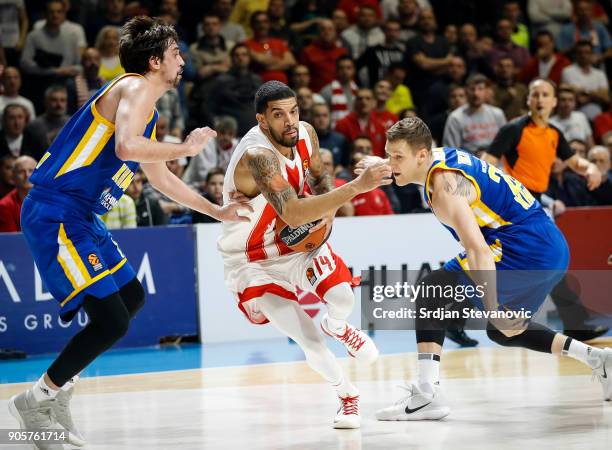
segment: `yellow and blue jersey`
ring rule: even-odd
[[[120,160],[115,154],[115,126],[101,115],[96,108],[96,101],[102,96],[119,80],[128,76],[141,76],[137,74],[124,74],[107,83],[84,105],[77,111],[62,129],[46,153],[41,159],[30,179],[36,188],[50,192],[54,195],[67,197],[84,209],[89,209],[97,214],[103,214],[110,210],[118,201],[131,181],[139,166],[137,162]],[[143,131],[143,137],[155,139],[155,127],[158,115],[154,109],[151,114]]]
[[[456,171],[471,181],[476,191],[476,200],[469,205],[492,254],[498,271],[512,271],[498,276],[497,289],[499,304],[506,308],[535,311],[543,302],[550,291],[564,274],[569,262],[569,252],[567,244],[559,229],[543,210],[541,205],[521,183],[492,165],[457,148],[438,148],[433,151],[433,161],[427,173],[424,194],[427,202],[431,207],[430,186],[432,174],[438,170]],[[444,264],[445,271],[469,271],[466,251]],[[453,228],[443,224],[459,242],[459,235]],[[476,306],[483,308],[482,304],[475,302]]]

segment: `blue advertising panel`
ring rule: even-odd
[[[191,226],[114,230],[113,236],[132,265],[143,285],[146,293],[145,305],[131,322],[128,334],[115,346],[124,347],[143,346],[157,344],[161,336],[197,334],[197,311],[195,261],[195,234]],[[59,305],[47,291],[38,274],[26,243],[21,233],[0,234],[0,348],[14,348],[30,354],[54,352],[62,349],[69,339],[87,324],[87,316],[82,309],[70,323],[63,323],[58,317]]]

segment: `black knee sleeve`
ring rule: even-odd
[[[487,334],[490,339],[502,346],[515,347],[521,347],[536,351],[547,353],[551,353],[551,348],[556,332],[538,323],[530,322],[527,329],[522,333],[516,336],[508,337],[489,323],[487,326]]]
[[[421,295],[415,300],[416,312],[416,317],[415,324],[417,343],[426,342],[434,342],[443,346],[445,331],[448,324],[447,320],[428,317],[423,317],[422,312],[435,310],[439,308],[444,308],[449,300],[439,296],[430,294],[437,291],[434,289],[427,289],[427,286],[438,287],[443,289],[444,286],[457,284],[458,274],[441,269],[437,269],[426,276],[420,282],[429,294],[427,295]]]
[[[125,305],[131,318],[133,318],[140,309],[144,306],[145,300],[145,292],[143,286],[136,277],[120,288],[119,294]]]

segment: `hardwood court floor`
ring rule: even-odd
[[[342,365],[361,390],[362,428],[358,430],[335,430],[330,426],[337,407],[335,395],[305,363],[298,362],[87,378],[80,380],[73,402],[73,414],[88,442],[87,449],[319,449],[323,450],[400,449],[488,449],[492,448],[551,449],[612,449],[612,402],[602,402],[600,383],[591,380],[590,371],[575,361],[518,349],[496,348],[479,348],[445,353],[442,366],[443,387],[452,407],[452,414],[440,422],[377,422],[373,412],[398,399],[403,392],[394,386],[414,377],[416,367],[414,354],[387,355],[371,366],[362,366],[352,359],[342,359]],[[31,383],[0,384],[0,428],[14,428],[15,424],[6,411],[7,398],[27,387]],[[16,450],[23,447],[11,445],[5,448]]]

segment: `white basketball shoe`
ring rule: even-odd
[[[343,397],[339,395],[340,406],[334,421],[334,428],[339,429],[355,429],[360,427],[359,402],[359,395],[351,396],[348,395]]]
[[[601,362],[599,366],[593,370],[593,378],[597,377],[602,386],[604,400],[608,401],[612,400],[612,348],[603,348],[599,356],[598,356]]]
[[[328,324],[328,316],[326,313],[321,322],[321,327],[324,333],[332,337],[342,343],[346,348],[349,354],[357,359],[371,364],[376,361],[379,355],[379,351],[370,337],[364,332],[345,322],[345,329],[339,332],[331,329]]]
[[[376,419],[383,421],[405,421],[428,420],[438,420],[447,416],[450,412],[450,408],[445,402],[441,394],[439,385],[424,384],[420,385],[413,383],[410,385],[398,386],[407,391],[408,395],[403,397],[392,405],[376,412]]]

